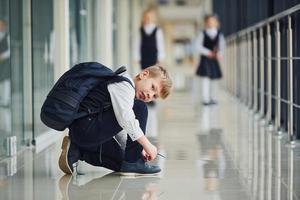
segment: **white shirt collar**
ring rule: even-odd
[[[214,39],[217,35],[218,31],[219,30],[215,28],[211,28],[209,29],[205,29],[206,34],[212,39]]]
[[[143,26],[144,30],[148,36],[149,35],[150,35],[156,27],[156,25],[152,23],[151,24],[147,24]]]

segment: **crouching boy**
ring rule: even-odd
[[[92,165],[104,167],[114,171],[119,172],[124,175],[131,174],[155,174],[162,170],[157,166],[151,165],[146,162],[156,158],[157,154],[157,148],[145,137],[145,133],[147,120],[147,108],[145,102],[149,102],[159,98],[165,99],[169,95],[172,84],[171,80],[167,72],[163,67],[155,65],[147,68],[142,71],[132,79],[129,77],[128,73],[124,72],[119,76],[126,77],[128,81],[112,82],[107,81],[105,84],[100,84],[92,89],[80,104],[80,109],[101,109],[101,112],[77,119],[69,126],[69,136],[65,136],[62,143],[62,151],[59,160],[59,166],[62,171],[67,174],[72,174],[79,160],[84,161]],[[111,102],[110,106],[104,107],[101,102],[107,102]]]

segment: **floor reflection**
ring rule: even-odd
[[[199,163],[201,163],[203,174],[203,182],[204,180],[203,188],[206,194],[206,199],[216,199],[220,200],[239,199],[250,199],[247,194],[240,181],[240,174],[238,170],[234,165],[234,161],[230,152],[232,148],[227,146],[225,140],[227,137],[223,138],[225,134],[229,134],[233,135],[233,133],[228,131],[228,127],[223,125],[224,118],[221,116],[225,113],[218,104],[214,106],[202,106],[198,121],[200,125],[197,130],[197,135],[200,152]],[[232,137],[229,141],[234,141]]]
[[[64,176],[57,165],[61,141],[41,151],[37,152],[30,148],[24,153],[20,153],[15,157],[11,157],[0,162],[0,199],[7,200],[22,199],[26,200],[37,199],[49,200],[62,199],[110,199],[114,200],[157,199],[176,200],[180,199],[227,200],[299,200],[300,194],[299,186],[300,182],[300,150],[296,148],[290,148],[287,142],[286,134],[277,135],[275,130],[269,129],[259,116],[231,97],[223,93],[217,106],[200,107],[196,108],[186,103],[187,93],[179,92],[172,95],[170,102],[163,105],[163,110],[158,105],[156,113],[158,122],[156,131],[152,128],[151,142],[158,146],[159,152],[167,158],[158,156],[154,163],[161,166],[162,172],[159,177],[143,177],[127,179],[102,168],[89,166],[85,163],[80,165],[82,174],[74,178],[70,176]]]
[[[198,139],[200,144],[201,151],[201,155],[200,157],[203,163],[203,167],[204,190],[210,193],[211,198],[217,199],[221,199],[220,194],[220,181],[224,178],[224,174],[226,166],[225,158],[224,156],[224,152],[221,141],[221,129],[211,129],[210,131],[206,132],[207,134],[198,135]]]
[[[160,177],[144,177],[126,178],[114,173],[110,173],[103,176],[97,177],[90,179],[84,180],[86,179],[85,175],[74,177],[67,175],[60,178],[59,183],[59,187],[63,200],[74,200],[79,199],[81,200],[85,198],[91,199],[98,199],[131,200],[157,200],[160,194],[157,186],[160,180]]]

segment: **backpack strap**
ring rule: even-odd
[[[75,117],[75,119],[77,119],[91,115],[96,114],[98,114],[98,120],[101,121],[102,119],[102,112],[105,111],[111,107],[111,102],[102,102],[102,107],[96,110],[92,110],[88,109],[87,112],[78,112]],[[135,89],[135,88],[132,82],[126,77],[119,75],[117,75],[126,71],[126,67],[122,66],[115,71],[116,75],[114,75],[111,79],[106,82],[106,84],[116,83],[124,81],[127,82]]]
[[[116,75],[117,73],[117,75],[122,73],[128,70],[126,68],[125,66],[122,66],[118,68],[115,72]]]
[[[129,83],[130,83],[130,85],[134,88],[135,88],[132,82],[127,78],[121,75],[120,74],[128,70],[127,69],[125,66],[122,66],[120,67],[114,72],[115,74],[115,76],[109,81],[107,82],[109,83],[118,82],[125,81]]]
[[[112,78],[114,79],[112,79],[107,83],[109,84],[113,83],[120,82],[124,81],[129,83],[134,89],[135,87],[131,81],[126,77],[119,75],[116,76]]]

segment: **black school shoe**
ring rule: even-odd
[[[78,165],[78,161],[80,158],[80,152],[78,148],[73,144],[71,142],[68,136],[65,136],[63,139],[61,148],[62,150],[61,154],[59,158],[59,168],[66,174],[72,174]]]
[[[213,100],[208,101],[210,102],[203,102],[202,105],[205,106],[209,106],[218,104],[217,101]]]
[[[209,103],[212,105],[218,104],[218,102],[214,100],[211,100]]]
[[[211,105],[210,102],[202,102],[202,105],[205,106],[210,106]]]
[[[124,161],[123,162],[119,173],[122,175],[126,176],[145,175],[154,175],[160,172],[161,170],[159,166],[151,165],[141,159],[140,159],[133,163],[131,163]]]

